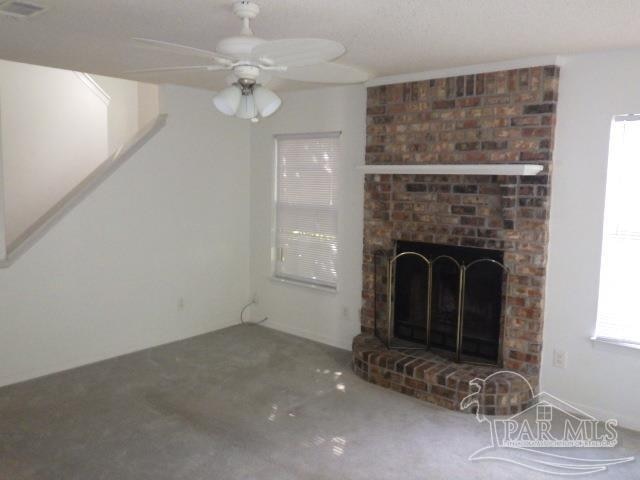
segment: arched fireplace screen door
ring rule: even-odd
[[[458,361],[481,364],[499,365],[501,361],[502,325],[507,302],[509,270],[501,261],[501,252],[490,251],[488,258],[482,258],[482,249],[466,249],[462,247],[445,247],[451,249],[467,250],[460,255],[441,254],[442,247],[435,249],[432,255],[416,251],[400,251],[386,260],[386,323],[380,329],[376,321],[376,335],[390,348],[409,350],[432,350]]]

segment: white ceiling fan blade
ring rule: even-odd
[[[133,74],[156,73],[168,72],[191,71],[212,71],[229,70],[229,67],[222,65],[203,65],[201,66],[182,66],[168,67],[150,68],[131,70],[122,72],[122,74]]]
[[[356,83],[361,83],[367,80],[369,76],[365,71],[346,65],[335,63],[328,62],[300,67],[290,67],[285,71],[281,72],[279,71],[273,72],[273,75],[280,78],[307,82],[345,84]]]
[[[272,74],[269,72],[262,70],[260,70],[260,72],[256,82],[261,85],[265,85],[270,82],[272,78]]]
[[[131,38],[135,43],[142,47],[165,51],[183,55],[193,56],[211,59],[218,61],[223,64],[231,64],[234,60],[234,59],[213,51],[206,50],[179,44],[157,40],[144,38]]]
[[[308,38],[300,38],[296,39],[287,39],[268,41],[258,45],[251,52],[254,59],[262,61],[266,64],[274,65],[295,66],[304,66],[329,61],[337,58],[344,54],[346,48],[341,44],[331,40]]]

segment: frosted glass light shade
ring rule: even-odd
[[[278,110],[282,102],[280,98],[272,91],[262,86],[257,86],[253,92],[257,109],[262,117],[268,117]]]
[[[236,116],[243,119],[250,119],[256,117],[257,113],[256,105],[255,103],[253,94],[246,95],[242,95],[239,107],[236,113]]]
[[[242,93],[240,88],[235,85],[231,85],[221,91],[214,97],[213,102],[216,108],[225,115],[235,115],[238,110],[241,101]]]

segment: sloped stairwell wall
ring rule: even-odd
[[[0,112],[2,119],[1,143],[3,154],[4,192],[6,219],[6,242],[9,246],[16,238],[108,156],[108,97],[98,95],[87,86],[79,74],[69,71],[0,60]]]
[[[0,270],[0,386],[214,330],[236,322],[239,308],[249,296],[249,197],[240,193],[249,191],[249,130],[246,122],[225,117],[211,109],[211,92],[163,86],[164,109],[169,116],[167,126],[60,221],[10,268]]]
[[[158,86],[144,83],[47,67],[0,60],[0,162],[4,175],[0,182],[0,269],[12,264],[62,217],[161,129],[166,122],[166,116],[159,113]]]

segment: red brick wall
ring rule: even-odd
[[[366,333],[373,333],[375,315],[380,327],[386,320],[386,277],[382,262],[376,270],[376,252],[388,255],[397,239],[505,250],[505,264],[511,270],[508,303],[503,322],[503,367],[532,375],[538,374],[542,341],[544,286],[547,254],[550,178],[559,71],[555,65],[374,87],[368,88],[366,164],[494,163],[534,163],[544,165],[544,171],[536,176],[365,175],[365,208],[362,329]]]

